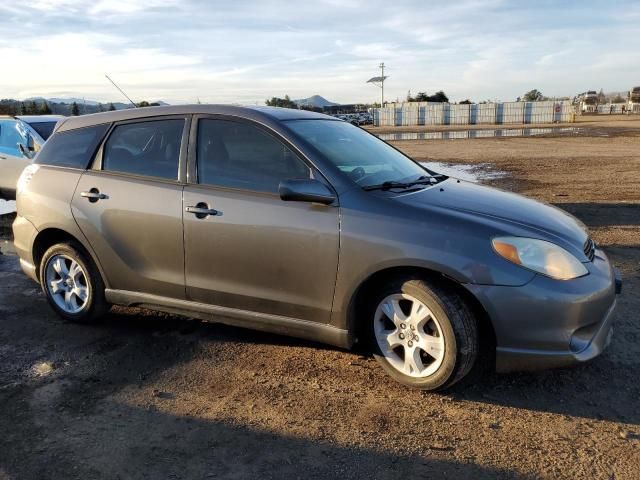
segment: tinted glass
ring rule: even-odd
[[[30,126],[39,134],[42,139],[46,141],[52,134],[57,122],[53,121],[51,122],[43,122],[31,123]]]
[[[18,144],[23,143],[26,147],[27,140],[24,132],[20,129],[18,121],[12,120],[0,120],[0,153],[19,157],[23,156],[19,149]]]
[[[310,178],[310,170],[299,157],[275,137],[252,125],[230,121],[203,119],[198,122],[197,162],[199,183],[268,192],[277,192],[280,180],[299,178]]]
[[[412,181],[428,173],[410,159],[381,140],[359,128],[343,121],[321,120],[296,120],[286,122],[287,126],[318,150],[322,155],[344,172],[355,182],[362,187],[379,184],[388,181]]]
[[[178,178],[180,150],[185,121],[184,119],[171,119],[126,124],[115,127],[105,145],[103,156],[103,170],[174,180]]]
[[[86,169],[93,157],[97,147],[109,128],[109,123],[95,126],[56,133],[45,143],[42,149],[34,159],[34,163],[73,168]]]

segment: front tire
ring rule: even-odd
[[[468,374],[475,362],[479,348],[477,324],[471,310],[455,290],[421,279],[410,278],[393,281],[378,290],[368,315],[369,327],[369,342],[374,356],[386,372],[399,383],[415,388],[434,391],[449,388]]]
[[[56,244],[49,248],[43,256],[40,266],[39,278],[44,293],[50,305],[59,316],[66,320],[81,323],[88,323],[93,322],[105,314],[109,307],[105,299],[104,292],[105,288],[100,274],[93,261],[75,244],[71,242]]]

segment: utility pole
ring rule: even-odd
[[[385,66],[383,62],[381,62],[379,67],[381,68],[381,107],[385,106],[384,105],[384,79],[385,81],[384,70]]]
[[[387,78],[384,74],[385,65],[382,61],[379,66],[381,70],[381,76],[371,78],[365,83],[371,83],[381,88],[381,109],[384,105],[384,82]]]

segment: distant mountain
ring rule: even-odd
[[[117,110],[131,108],[130,103],[117,102],[100,102],[94,100],[70,97],[72,98],[56,98],[33,97],[25,99],[25,101],[34,101],[38,103],[42,103],[46,100],[48,103],[52,103],[64,105],[70,105],[75,102],[79,105],[94,107],[97,107],[101,104],[107,106],[112,103]],[[162,106],[166,106],[170,104],[160,100],[149,103],[157,103]]]
[[[306,98],[292,101],[299,106],[308,106],[312,107],[321,108],[331,106],[336,106],[340,104],[329,101],[323,97],[319,95],[313,95],[313,96]]]
[[[107,111],[110,107],[111,102],[100,102],[93,100],[84,100],[77,98],[54,98],[32,97],[24,100],[6,99],[0,99],[0,115],[37,115],[45,113],[68,116],[73,114],[72,105],[75,101],[78,107],[78,115],[90,114]],[[120,110],[132,108],[131,104],[120,102],[113,102],[113,105],[116,110]],[[163,101],[149,102],[154,103],[164,106],[169,104]],[[44,108],[45,100],[48,108]]]

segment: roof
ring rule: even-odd
[[[16,118],[30,124],[37,123],[52,122],[56,122],[62,119],[67,118],[61,115],[18,115],[14,117]]]
[[[216,105],[194,104],[194,105],[160,106],[120,110],[66,118],[57,129],[62,131],[125,120],[133,120],[139,118],[147,118],[157,116],[199,114],[216,114],[241,117],[259,121],[278,121],[300,119],[316,119],[335,120],[334,118],[326,115],[308,111],[275,107],[223,105]]]

